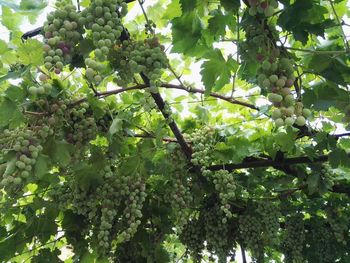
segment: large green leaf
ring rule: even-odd
[[[227,34],[226,33],[227,28],[234,32],[235,20],[231,13],[229,13],[225,14],[220,11],[222,10],[215,10],[211,13],[212,17],[208,20],[208,28],[212,37],[213,36],[215,38],[219,37],[223,37]]]
[[[34,66],[38,66],[43,64],[44,61],[42,43],[37,40],[33,39],[30,39],[25,42],[18,48],[17,53],[19,57],[20,62],[24,65],[28,65],[30,64]]]
[[[238,63],[230,56],[226,61],[219,49],[216,49],[206,54],[205,57],[207,60],[202,64],[201,69],[202,81],[205,86],[206,94],[209,94],[212,90],[217,91],[224,87],[225,84],[229,83],[231,78],[232,72],[236,71],[238,67]]]
[[[240,6],[240,0],[220,0],[221,5],[228,11],[230,11],[237,12]]]
[[[202,54],[206,51],[208,51],[208,47],[202,39],[202,32],[204,27],[200,17],[196,12],[190,12],[184,14],[180,17],[178,17],[172,20],[172,29],[173,45],[172,52],[186,54],[194,56],[198,56]]]
[[[279,15],[278,22],[279,26],[288,31],[292,31],[295,39],[301,41],[304,45],[308,40],[310,34],[314,34],[320,36],[324,36],[325,29],[335,24],[330,19],[326,19],[325,16],[328,12],[327,8],[318,4],[313,0],[297,0],[291,5],[286,7],[283,12]]]
[[[24,119],[23,115],[18,108],[16,104],[12,101],[6,98],[4,98],[0,103],[0,127],[3,127],[8,125],[11,127],[15,127],[19,125]]]
[[[328,110],[332,106],[343,108],[345,104],[349,101],[349,93],[343,89],[339,88],[338,86],[334,84],[329,82],[319,83],[312,86],[312,89],[307,89],[303,95],[303,102],[307,108],[312,106],[315,110]]]

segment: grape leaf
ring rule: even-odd
[[[44,60],[43,54],[42,43],[37,40],[33,39],[29,39],[18,47],[17,53],[19,57],[20,61],[23,65],[28,65],[30,64],[34,66],[38,66],[43,64]]]
[[[232,15],[230,14],[224,14],[219,10],[215,10],[211,13],[212,17],[208,20],[208,28],[211,34],[214,38],[221,37],[219,36],[224,37],[226,34],[226,30],[227,26],[232,31],[234,31],[235,21]]]
[[[205,57],[207,60],[202,64],[201,69],[202,81],[205,87],[206,94],[209,94],[212,90],[217,91],[221,89],[226,84],[230,82],[232,72],[237,70],[239,64],[230,56],[226,61],[219,49],[216,49],[206,54]]]
[[[194,56],[199,56],[205,52],[209,49],[205,42],[202,39],[202,32],[204,27],[199,15],[195,12],[184,13],[181,17],[178,17],[172,20],[172,29],[173,45],[172,52],[186,54]]]
[[[231,11],[236,13],[236,11],[237,13],[240,6],[240,0],[220,0],[221,5],[228,11]]]

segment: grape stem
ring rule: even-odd
[[[148,30],[150,30],[151,34],[155,34],[154,29],[153,31],[152,26],[150,22],[143,6],[143,4],[144,2],[140,0],[138,0],[138,2],[140,6],[144,16],[147,24],[148,26]]]

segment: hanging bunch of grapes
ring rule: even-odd
[[[63,68],[65,64],[70,63],[76,46],[82,38],[84,32],[83,27],[83,21],[80,13],[76,12],[76,7],[69,1],[64,0],[56,2],[56,10],[52,12],[47,16],[47,20],[44,24],[43,32],[44,36],[45,68],[59,74]]]
[[[47,125],[39,125],[37,126],[32,126],[24,128],[18,128],[13,131],[5,130],[0,136],[0,161],[6,159],[7,163],[0,165],[3,169],[0,169],[0,188],[4,188],[9,193],[20,194],[24,184],[36,180],[34,171],[37,160],[40,154],[43,149],[42,144],[44,143],[48,136],[53,134],[53,130]]]
[[[274,108],[272,116],[277,127],[284,126],[293,126],[291,125],[304,126],[307,120],[311,115],[311,111],[305,108],[302,102],[298,101],[293,93],[292,88],[296,80],[294,73],[295,69],[293,60],[287,57],[286,52],[281,52],[281,49],[274,44],[272,39],[276,39],[277,32],[270,26],[264,23],[260,23],[256,21],[250,21],[251,23],[245,25],[244,29],[246,33],[246,41],[239,44],[239,49],[242,61],[258,61],[260,65],[258,69],[256,81],[260,88],[264,91],[268,93],[268,100],[273,104]]]
[[[205,243],[205,232],[203,228],[204,226],[202,221],[196,218],[191,219],[187,221],[187,222],[184,226],[183,230],[180,235],[179,238],[182,243],[186,245],[186,247],[188,250],[191,257],[197,261],[195,262],[200,262],[202,258],[202,251],[204,250],[205,246],[204,241]]]
[[[299,262],[303,262],[303,250],[305,239],[305,228],[303,218],[303,214],[298,213],[294,215],[286,217],[285,226],[283,231],[282,250],[286,258],[286,263]]]
[[[81,13],[84,19],[86,29],[91,33],[88,37],[92,38],[93,44],[95,48],[93,53],[93,57],[85,59],[86,69],[86,78],[93,83],[98,84],[103,80],[101,75],[106,65],[105,62],[108,54],[115,44],[118,43],[120,37],[124,29],[121,21],[127,12],[127,4],[122,0],[112,0],[108,1],[98,0],[92,0],[90,6]]]
[[[230,227],[224,215],[218,205],[214,205],[214,206],[206,208],[201,211],[200,218],[203,222],[204,229],[206,236],[206,248],[210,253],[212,257],[217,256],[219,260],[218,263],[223,263],[227,262],[227,258],[234,255],[234,243],[236,237],[234,231]]]
[[[235,181],[234,174],[229,172],[226,170],[221,170],[213,172],[212,173],[212,179],[215,186],[215,189],[218,193],[220,200],[221,205],[220,207],[221,211],[225,214],[227,218],[222,218],[225,222],[227,219],[232,217],[232,214],[230,210],[231,206],[229,202],[235,199],[235,195],[236,185]]]
[[[139,41],[135,42],[126,40],[120,45],[115,47],[114,53],[112,58],[113,64],[118,74],[116,82],[121,86],[126,85],[133,80],[134,74],[142,73],[150,80],[150,88],[154,88],[159,87],[161,74],[163,69],[167,68],[168,60],[164,51],[164,46],[160,45],[158,38],[152,37],[153,38],[148,38],[144,41]]]
[[[108,254],[112,240],[116,239],[120,242],[124,242],[130,240],[136,232],[138,227],[141,223],[142,214],[141,210],[146,197],[145,185],[141,177],[132,175],[128,176],[122,176],[118,175],[118,166],[106,165],[100,173],[100,180],[97,186],[92,186],[88,189],[82,188],[76,180],[76,176],[67,176],[67,181],[62,185],[51,192],[51,197],[59,203],[59,207],[63,210],[72,209],[75,214],[82,215],[88,221],[91,229],[85,233],[92,238],[96,238],[101,254]]]

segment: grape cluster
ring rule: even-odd
[[[215,130],[212,128],[207,126],[200,129],[195,130],[190,136],[186,135],[186,139],[187,139],[191,142],[193,151],[192,158],[191,162],[195,165],[202,165],[203,175],[209,175],[212,173],[203,167],[207,167],[211,165],[213,160],[210,153],[214,147],[216,142],[215,137]]]
[[[106,59],[108,54],[112,48],[118,41],[124,29],[121,20],[127,13],[127,4],[122,0],[110,0],[106,1],[100,0],[93,0],[88,8],[81,13],[85,20],[85,25],[86,29],[91,30],[91,35],[93,43],[95,47],[94,54],[94,59],[88,58],[84,60],[87,67],[85,74],[88,80],[96,84],[100,83],[102,79],[101,73],[105,67],[103,63]]]
[[[279,219],[281,215],[277,207],[271,202],[259,202],[256,211],[259,214],[260,220],[264,226],[263,233],[265,241],[269,242],[270,244],[274,244],[278,242],[278,238],[277,234],[280,226],[279,221]]]
[[[75,213],[84,216],[90,223],[91,227],[96,226],[89,233],[96,236],[102,254],[109,251],[111,240],[116,235],[123,241],[128,241],[136,232],[138,227],[141,223],[142,214],[141,210],[146,197],[145,189],[145,185],[140,177],[128,176],[118,176],[115,172],[114,166],[106,165],[100,173],[101,183],[95,188],[81,189],[75,180],[74,176],[69,177],[67,182],[52,191],[51,195],[59,204],[60,209],[65,210],[69,208]],[[122,216],[118,216],[118,212],[122,206],[123,208]],[[122,226],[114,228],[118,222],[123,224],[126,228]],[[125,200],[123,204],[122,200]]]
[[[98,198],[101,202],[100,207],[101,205],[100,225],[97,236],[99,246],[107,252],[110,247],[111,235],[112,229],[115,219],[117,215],[117,209],[120,204],[119,198],[121,198],[121,194],[118,188],[120,183],[120,179],[115,177],[110,165],[105,166],[103,171],[104,183],[98,187],[96,191]],[[96,209],[91,211],[88,215],[90,219],[91,218],[96,217]]]
[[[162,73],[162,69],[166,68],[168,64],[168,60],[164,52],[164,46],[160,45],[159,41],[157,37],[148,38],[143,41],[139,41],[135,42],[128,40],[123,41],[122,45],[115,47],[114,64],[118,72],[118,76],[116,80],[117,84],[122,86],[127,84],[128,82],[132,80],[133,75],[137,73],[142,73],[147,76],[150,81],[150,88],[157,88],[160,84],[160,78]]]
[[[226,263],[228,257],[230,253],[233,248],[233,242],[230,242],[230,237],[228,223],[224,220],[219,219],[225,219],[219,207],[218,206],[214,206],[201,211],[201,216],[204,223],[204,228],[206,235],[206,247],[209,252],[213,255],[214,253],[219,259],[219,263]]]
[[[205,247],[204,243],[205,239],[205,233],[203,230],[203,224],[197,219],[191,219],[185,224],[181,233],[179,237],[180,240],[186,247],[190,252],[191,256],[195,259],[195,262],[200,262],[202,257],[202,252]]]
[[[345,213],[340,214],[335,210],[330,207],[329,206],[326,210],[327,219],[333,232],[335,237],[338,242],[343,244],[346,245],[347,243],[348,234],[349,228],[348,226],[349,218]]]
[[[253,257],[257,259],[259,259],[263,258],[264,251],[263,250],[263,238],[262,234],[264,226],[259,217],[251,215],[247,213],[239,216],[239,233],[240,237],[243,242],[243,243],[251,252]]]
[[[96,137],[97,131],[97,127],[96,122],[94,118],[89,111],[88,112],[89,107],[87,103],[82,103],[79,108],[74,108],[69,111],[69,115],[66,119],[67,123],[67,134],[66,132],[67,141],[74,144],[82,146],[83,145]]]
[[[220,171],[212,172],[213,182],[215,186],[215,190],[219,193],[219,196],[221,204],[220,209],[223,211],[227,218],[232,218],[232,214],[230,210],[231,206],[230,205],[230,201],[235,198],[235,194],[236,186],[234,177],[233,173],[231,173],[226,170],[218,170]],[[225,222],[226,218],[223,218]]]
[[[79,42],[82,39],[83,31],[81,14],[76,11],[76,7],[69,1],[63,0],[56,3],[56,7],[57,9],[49,14],[43,28],[45,41],[44,47],[45,57],[44,59],[45,63],[45,68],[49,70],[54,70],[58,74],[60,73],[66,63],[70,63],[72,59],[72,55],[75,47]]]
[[[304,126],[306,123],[306,119],[311,116],[311,111],[305,108],[302,102],[296,100],[291,89],[295,82],[296,78],[294,75],[294,61],[281,54],[281,50],[272,43],[273,39],[277,33],[270,27],[264,24],[260,24],[256,22],[251,22],[254,24],[250,24],[245,27],[246,37],[246,41],[239,44],[239,50],[242,60],[257,60],[260,66],[258,70],[257,83],[261,89],[268,92],[268,100],[273,103],[274,109],[271,115],[274,120],[277,127],[284,126],[290,126],[295,124],[299,126]]]
[[[140,219],[142,218],[142,214],[141,209],[142,211],[143,204],[146,198],[145,185],[141,177],[138,176],[137,178],[129,177],[124,177],[122,178],[124,185],[123,189],[121,191],[122,194],[125,194],[129,197],[125,201],[126,208],[124,209],[123,214],[127,222],[127,227],[124,231],[120,233],[120,235],[123,241],[128,241],[136,232],[138,227],[141,223]]]
[[[260,24],[253,20],[251,24],[244,26],[246,37],[245,41],[239,42],[238,46],[240,57],[242,61],[249,61],[254,62],[258,61],[261,63],[265,56],[270,53],[271,48],[272,44],[270,38],[270,33],[277,36],[279,32],[273,31],[270,32],[263,27],[265,26]],[[280,55],[272,53],[272,55],[276,56]],[[277,48],[274,52],[278,52]],[[274,64],[273,67],[277,67]]]
[[[182,170],[182,171],[177,170],[172,173],[171,186],[169,190],[170,193],[165,196],[166,201],[170,203],[172,208],[176,211],[176,215],[178,218],[179,222],[177,222],[177,227],[181,233],[182,227],[186,222],[187,220],[187,215],[186,210],[189,206],[193,200],[190,188],[188,184],[188,180],[186,172]]]
[[[38,157],[40,153],[43,149],[42,144],[48,136],[53,134],[53,130],[47,125],[41,126],[34,126],[26,128],[17,129],[10,131],[6,129],[0,136],[0,144],[1,148],[0,155],[2,158],[9,153],[14,153],[14,157],[9,161],[7,163],[6,168],[3,172],[0,184],[1,187],[9,188],[7,190],[16,189],[23,184],[22,183],[28,179],[32,173]]]
[[[278,2],[275,0],[248,0],[249,4],[250,4],[249,13],[252,16],[254,16],[258,14],[258,13],[263,14],[267,17],[269,17],[273,15],[275,10],[278,6]]]
[[[339,243],[336,240],[331,228],[327,224],[326,226],[326,222],[323,218],[315,217],[308,220],[308,225],[311,229],[307,232],[306,239],[308,244],[306,245],[307,249],[305,254],[313,260],[307,260],[310,262],[316,262],[323,263],[336,262],[338,258],[337,255],[337,248],[339,247]]]
[[[293,61],[287,58],[270,58],[265,59],[262,64],[258,78],[259,85],[269,91],[268,98],[276,108],[272,113],[272,117],[275,121],[276,126],[279,127],[284,125],[289,126],[295,124],[299,126],[304,126],[306,123],[306,119],[311,116],[311,111],[303,106],[302,102],[297,102],[294,97],[291,90],[295,80],[293,64]]]
[[[286,217],[285,225],[284,229],[282,245],[282,250],[285,256],[286,262],[289,263],[300,262],[304,262],[303,251],[304,244],[305,240],[305,230],[303,218],[302,214],[299,213],[292,216]]]

